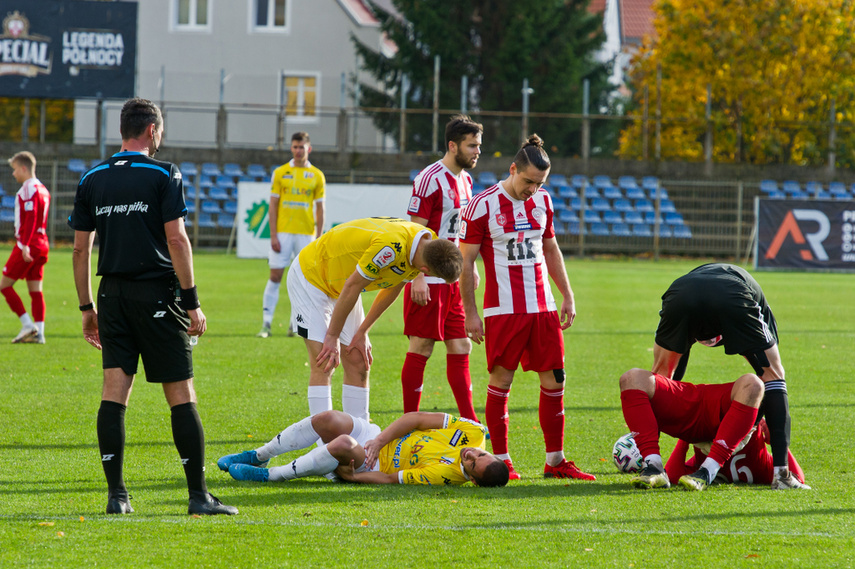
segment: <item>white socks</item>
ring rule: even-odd
[[[710,483],[716,478],[717,474],[720,469],[720,466],[717,461],[709,457],[707,457],[702,464],[701,467],[706,469],[710,474]]]
[[[660,472],[664,472],[664,468],[661,455],[659,454],[652,454],[644,457],[644,462],[651,465],[656,467]]]
[[[289,426],[273,439],[258,449],[257,450],[257,456],[259,460],[264,461],[281,454],[310,447],[319,439],[319,436],[312,426],[312,418],[308,417],[300,421]]]
[[[278,301],[281,282],[277,283],[268,280],[263,293],[263,323],[268,326],[272,325],[273,318]]]
[[[364,388],[348,385],[343,385],[342,390],[342,410],[346,413],[354,417],[361,418],[367,421],[369,420],[369,387]]]
[[[339,464],[338,460],[332,456],[325,446],[316,448],[286,465],[268,469],[269,482],[277,482],[310,476],[320,476],[334,472]]]
[[[325,386],[309,386],[307,393],[309,408],[309,414],[312,416],[324,411],[332,410],[331,386],[327,385]]]
[[[25,312],[24,314],[19,317],[19,319],[22,325],[22,327],[28,327],[33,325],[33,322],[29,313]]]
[[[563,450],[562,451],[552,452],[546,452],[546,462],[549,466],[554,467],[558,465],[565,460],[565,456]]]

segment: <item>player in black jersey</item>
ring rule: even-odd
[[[236,514],[238,509],[223,504],[207,491],[204,472],[204,431],[196,407],[190,337],[203,335],[207,324],[199,303],[194,278],[191,246],[183,224],[186,212],[181,174],[175,165],[153,159],[163,137],[163,120],[159,108],[150,101],[137,98],[126,101],[121,112],[122,151],[85,173],[79,183],[69,224],[75,231],[73,258],[74,277],[81,310],[84,339],[102,352],[103,376],[102,400],[96,423],[102,463],[108,485],[107,514],[133,513],[123,475],[123,456],[125,444],[124,416],[141,356],[148,382],[160,383],[170,408],[173,436],[189,487],[189,514]],[[95,233],[99,239],[97,274],[101,276],[96,312],[91,291],[90,260]]]
[[[662,297],[660,320],[655,337],[653,373],[678,381],[683,379],[691,347],[696,342],[708,346],[724,345],[726,355],[739,354],[746,358],[756,373],[764,382],[765,393],[760,413],[765,415],[770,432],[775,475],[772,485],[773,489],[805,488],[789,470],[787,460],[790,438],[790,418],[784,370],[778,349],[777,324],[760,286],[747,271],[734,265],[715,263],[700,266],[674,281]]]

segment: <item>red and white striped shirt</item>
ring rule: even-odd
[[[460,212],[472,199],[472,179],[469,173],[464,170],[456,177],[440,160],[423,169],[414,180],[412,195],[408,207],[408,214],[427,219],[427,227],[431,229],[441,238],[448,239],[458,245]],[[425,280],[429,283],[445,283],[441,278],[427,276]]]
[[[25,181],[17,193],[15,205],[15,236],[19,249],[29,245],[31,253],[38,252],[45,254],[49,248],[49,243],[46,230],[50,198],[47,189],[37,178],[33,177]]]
[[[529,199],[523,201],[515,199],[506,192],[501,182],[474,197],[462,214],[460,237],[462,243],[480,245],[480,253],[484,263],[486,276],[483,309],[485,317],[503,314],[520,314],[556,311],[556,305],[548,280],[548,272],[543,251],[543,239],[554,237],[553,220],[553,208],[550,195],[542,188]]]

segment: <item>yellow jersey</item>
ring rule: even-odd
[[[332,298],[338,298],[346,280],[356,271],[372,282],[362,290],[369,291],[393,287],[402,282],[412,280],[420,273],[412,264],[418,242],[426,235],[436,240],[436,234],[424,226],[397,218],[375,217],[355,220],[338,225],[305,247],[299,254],[299,265],[307,281]]]
[[[379,471],[389,474],[398,473],[398,482],[402,484],[447,485],[461,485],[470,480],[463,470],[460,458],[460,451],[465,447],[485,448],[487,428],[477,422],[445,414],[442,428],[422,431],[415,430],[383,447],[379,455]]]
[[[273,171],[271,194],[279,199],[277,225],[275,232],[283,233],[311,235],[315,233],[314,203],[325,198],[325,178],[322,172],[307,161],[306,167],[296,167],[292,160]]]

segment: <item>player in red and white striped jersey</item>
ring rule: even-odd
[[[36,159],[32,153],[25,151],[16,154],[8,161],[13,170],[13,176],[17,182],[23,184],[16,194],[15,213],[15,232],[16,244],[5,266],[0,281],[0,292],[4,297],[11,309],[18,317],[22,324],[22,329],[12,341],[14,343],[44,343],[44,324],[46,307],[42,290],[43,270],[48,258],[49,243],[46,230],[50,196],[48,190],[35,176]],[[28,314],[20,297],[13,288],[14,282],[25,278],[31,299],[32,317]]]
[[[565,459],[563,450],[565,421],[563,396],[564,368],[564,347],[562,331],[570,327],[575,317],[575,302],[562,255],[554,235],[552,201],[542,185],[546,181],[551,165],[540,138],[533,134],[516,155],[505,180],[477,195],[463,211],[460,235],[460,246],[464,261],[461,290],[466,317],[466,333],[476,344],[485,339],[487,361],[490,374],[485,414],[494,453],[509,464],[512,479],[520,477],[513,469],[508,449],[508,398],[515,371],[521,362],[524,371],[537,371],[541,385],[539,414],[546,450],[545,477],[596,479]],[[478,314],[475,298],[475,260],[480,252],[485,268],[484,325]],[[559,310],[551,293],[548,277],[552,278],[563,298]]]
[[[409,347],[401,373],[404,413],[418,411],[424,380],[424,371],[436,341],[444,341],[447,353],[447,379],[454,395],[460,416],[478,422],[473,405],[469,360],[471,344],[466,335],[464,314],[458,281],[450,284],[436,277],[421,275],[404,287],[404,333],[409,339]],[[458,243],[460,209],[468,204],[472,196],[472,178],[466,170],[475,166],[479,157],[483,127],[466,116],[460,115],[452,118],[446,126],[445,137],[447,150],[444,157],[422,170],[414,181],[412,196],[408,208],[411,221],[427,226],[440,237]]]

